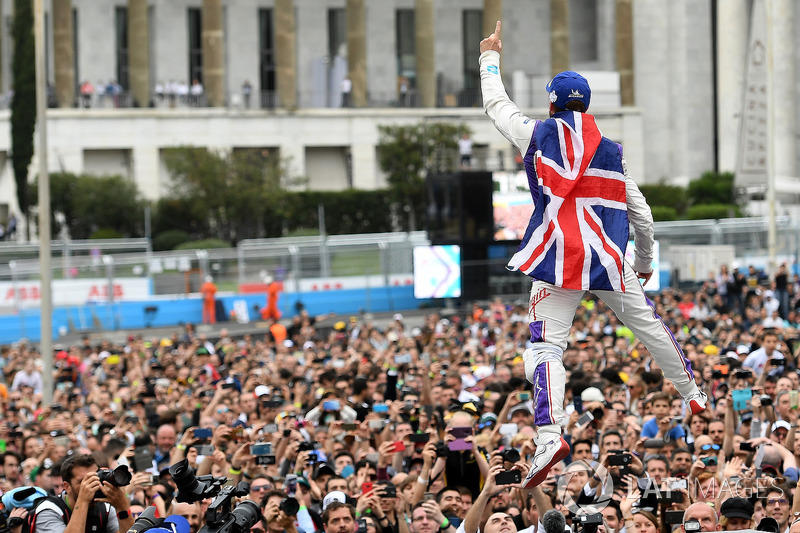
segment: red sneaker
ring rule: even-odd
[[[548,473],[551,468],[570,454],[570,445],[560,435],[558,438],[542,444],[538,445],[532,461],[531,468],[522,484],[523,489],[531,489],[537,486],[546,479]]]

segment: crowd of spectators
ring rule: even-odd
[[[97,476],[73,473],[129,465],[135,470],[130,485],[104,492],[120,514],[119,529],[152,504],[161,516],[184,515],[195,533],[203,526],[209,501],[179,504],[169,466],[185,459],[197,472],[250,483],[248,498],[260,506],[264,517],[252,529],[272,532],[385,533],[507,533],[544,531],[539,518],[552,508],[561,511],[570,523],[587,531],[646,533],[749,528],[796,533],[798,462],[798,388],[797,285],[749,272],[741,280],[722,271],[694,291],[653,294],[654,305],[694,366],[696,379],[712,404],[702,414],[690,416],[671,383],[665,381],[653,358],[603,303],[588,296],[577,311],[564,361],[567,370],[567,422],[563,432],[571,447],[571,457],[551,470],[546,482],[530,492],[515,488],[515,470],[524,479],[532,449],[534,391],[525,379],[522,357],[529,335],[526,306],[497,301],[447,316],[431,312],[420,327],[408,327],[400,314],[381,329],[363,318],[312,317],[303,312],[265,334],[231,338],[223,328],[217,340],[186,330],[164,338],[129,337],[122,345],[105,342],[59,347],[56,355],[54,404],[42,408],[42,365],[31,345],[4,346],[0,359],[6,387],[0,386],[0,438],[4,448],[0,488],[5,493],[29,485],[79,500]],[[602,514],[599,525],[581,521]],[[24,517],[25,509],[14,509],[11,516]]]

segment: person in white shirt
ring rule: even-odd
[[[752,369],[756,376],[760,376],[763,372],[767,361],[772,358],[784,358],[784,356],[777,348],[779,342],[777,333],[773,331],[768,331],[763,334],[762,346],[749,354],[742,364],[743,367]]]

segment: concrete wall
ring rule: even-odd
[[[79,173],[104,165],[103,169],[114,165],[108,158],[129,150],[131,155],[132,175],[144,197],[155,199],[169,192],[169,178],[160,152],[164,148],[184,145],[205,146],[224,151],[242,147],[277,147],[282,157],[291,157],[290,167],[294,176],[308,176],[312,178],[311,188],[325,188],[317,154],[331,154],[320,149],[351,150],[353,187],[367,189],[382,188],[386,181],[378,169],[376,157],[379,125],[411,124],[438,118],[463,123],[472,129],[475,144],[489,147],[490,153],[505,151],[511,160],[511,145],[493,126],[481,109],[462,109],[455,117],[453,109],[416,110],[387,108],[358,110],[301,110],[293,113],[257,111],[243,112],[224,109],[135,109],[103,112],[79,109],[62,109],[49,111],[49,171],[64,170]],[[597,110],[598,123],[605,135],[624,144],[630,170],[637,178],[643,175],[644,151],[642,121],[638,109]],[[0,202],[16,206],[15,187],[10,160],[0,170]],[[9,111],[0,111],[0,152],[10,149]],[[344,166],[341,162],[332,172],[337,182],[345,186]],[[544,108],[533,111],[531,116],[544,117]],[[37,157],[33,158],[31,176],[36,173]]]

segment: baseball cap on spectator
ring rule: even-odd
[[[473,375],[476,381],[480,381],[487,378],[493,374],[493,372],[491,368],[487,366],[479,366],[474,370]]]
[[[780,533],[780,527],[778,523],[774,518],[770,517],[764,517],[759,523],[755,530],[762,531],[773,533]]]
[[[411,336],[414,337],[420,336],[422,334],[422,330],[418,327],[415,327],[411,329]]]
[[[550,102],[562,109],[567,109],[567,104],[571,101],[580,101],[588,111],[591,97],[591,90],[587,80],[581,75],[573,71],[565,71],[556,75],[546,86],[546,90],[549,94]]]
[[[587,387],[581,394],[581,400],[584,402],[604,402],[605,398],[602,392],[598,388],[594,387]]]
[[[747,346],[742,344],[742,345],[737,346],[736,351],[738,355],[745,355],[750,353],[750,348]]]
[[[190,526],[187,519],[182,516],[178,515],[170,515],[164,519],[164,521],[161,526],[162,527],[170,530],[174,533],[190,533]]]
[[[324,497],[322,506],[323,512],[326,507],[335,501],[342,503],[346,503],[347,499],[345,493],[341,491],[332,491]]]
[[[480,416],[478,427],[482,429],[482,428],[492,424],[496,424],[497,420],[497,416],[493,413],[485,413]]]
[[[306,350],[314,349],[316,345],[315,344],[313,341],[307,341],[303,344],[303,348],[304,352]]]
[[[721,515],[729,518],[738,518],[751,519],[755,511],[752,503],[746,499],[738,497],[732,497],[724,501],[721,506],[720,511]]]
[[[703,352],[707,355],[712,355],[712,356],[720,354],[719,353],[719,349],[716,345],[709,344],[703,348]]]
[[[291,340],[287,339],[283,341],[283,345],[288,348],[293,347],[294,345],[294,344]]]
[[[315,480],[321,475],[336,475],[335,470],[331,466],[324,462],[319,462],[321,463],[317,463],[316,468],[314,475]]]
[[[271,394],[270,393],[270,388],[264,385],[259,385],[255,387],[254,392],[254,396],[258,397]]]
[[[785,429],[788,431],[792,430],[791,429],[791,424],[788,422],[784,420],[779,420],[774,423],[773,424],[771,428],[771,432],[775,432],[777,429],[781,428]]]
[[[403,315],[399,313],[395,313],[393,316],[393,320],[396,321],[402,321],[403,319]]]
[[[529,406],[525,403],[521,403],[511,408],[508,415],[510,419],[513,415],[518,412],[523,412],[527,414],[533,414]]]

